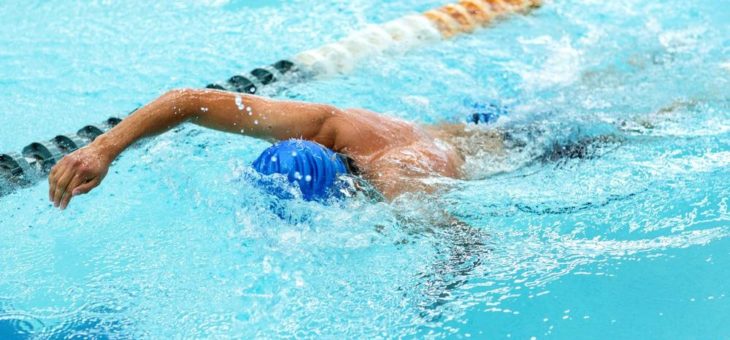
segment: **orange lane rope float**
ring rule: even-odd
[[[448,39],[460,34],[473,32],[475,29],[486,26],[513,13],[524,13],[540,5],[540,0],[462,0],[457,3],[447,5],[418,14],[406,16],[380,25],[372,25],[361,31],[356,32],[337,42],[300,53],[291,59],[297,68],[311,75],[324,76],[349,72],[359,60],[371,55],[383,52],[390,49],[410,49],[416,46],[441,39]]]

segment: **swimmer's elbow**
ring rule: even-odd
[[[168,91],[159,98],[168,104],[169,108],[173,113],[175,115],[181,115],[184,119],[198,118],[202,110],[198,110],[198,109],[202,100],[209,91],[189,88],[181,88]]]
[[[194,89],[190,88],[180,88],[174,89],[168,91],[160,97],[170,101],[178,102],[189,102],[195,100],[204,94],[205,90]]]

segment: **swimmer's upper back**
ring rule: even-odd
[[[435,176],[460,177],[461,159],[450,145],[437,141],[428,132],[409,122],[377,114],[370,111],[358,109],[342,110],[340,117],[332,117],[333,128],[337,131],[332,148],[336,151],[344,153],[354,159],[366,179],[378,188],[386,197],[391,198],[408,191],[433,191],[420,180]]]

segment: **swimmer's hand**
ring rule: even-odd
[[[91,144],[72,153],[61,159],[52,169],[49,175],[49,199],[53,202],[54,206],[64,210],[67,207],[72,197],[87,193],[101,183],[108,171],[111,161],[105,154]]]

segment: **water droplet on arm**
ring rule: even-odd
[[[235,98],[235,102],[237,107],[239,111],[242,111],[244,108],[245,107],[240,96],[241,95],[236,95]]]

